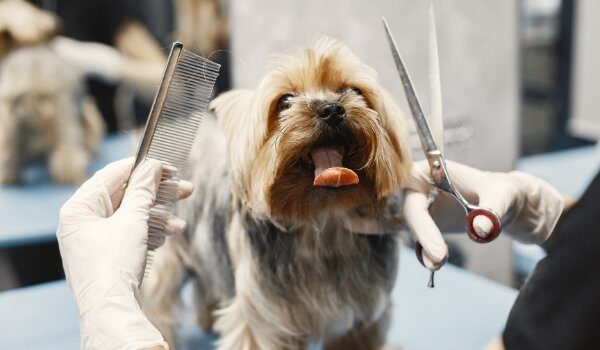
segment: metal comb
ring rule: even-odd
[[[220,65],[193,53],[183,49],[183,43],[176,42],[172,45],[166,67],[164,72],[148,118],[144,133],[138,149],[131,174],[144,159],[149,158],[159,160],[165,165],[174,166],[179,172],[186,164],[199,127],[209,103],[215,81],[219,73]],[[165,226],[177,197],[177,183],[179,179],[177,174],[167,176],[163,173],[154,204],[150,212],[148,223],[148,253],[144,277],[148,275],[153,259],[153,251],[157,249],[163,239]]]

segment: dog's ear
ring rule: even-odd
[[[209,108],[214,111],[215,114],[219,123],[228,134],[231,132],[239,132],[243,127],[242,123],[248,121],[249,117],[249,112],[252,106],[252,101],[253,91],[249,90],[231,90],[221,94],[210,102]]]
[[[214,112],[220,125],[226,133],[230,145],[244,143],[246,147],[253,147],[266,134],[266,118],[260,118],[260,112],[256,110],[258,108],[254,91],[250,90],[231,90],[220,95],[210,103],[210,107]]]
[[[0,1],[0,12],[6,15],[0,19],[0,57],[6,54],[15,47],[46,42],[56,36],[62,28],[62,23],[59,17],[48,11],[46,11],[26,1]]]
[[[229,164],[233,171],[239,171],[243,174],[247,169],[248,162],[254,159],[257,152],[265,137],[267,130],[267,118],[263,117],[264,113],[261,108],[254,91],[250,90],[231,90],[220,95],[211,102],[210,107],[214,112],[217,118],[218,123],[226,134],[229,160]]]
[[[404,121],[404,116],[401,110],[388,91],[381,88],[378,94],[379,100],[375,107],[380,119],[389,139],[391,145],[398,158],[399,162],[395,168],[397,171],[396,175],[399,179],[398,184],[402,186],[404,184],[409,172],[411,164],[411,159],[410,150],[406,128]]]

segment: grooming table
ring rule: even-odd
[[[0,248],[46,242],[55,240],[55,234],[59,210],[63,203],[72,195],[79,185],[67,186],[58,186],[50,183],[47,167],[43,165],[37,165],[26,168],[24,175],[26,185],[7,187],[0,187]],[[133,153],[134,145],[130,134],[108,135],[102,145],[100,151],[90,166],[88,172],[89,176],[112,161],[126,157]]]
[[[398,281],[393,293],[394,304],[391,329],[388,334],[388,344],[401,345],[403,350],[454,349],[465,350],[480,349],[491,339],[501,333],[511,306],[516,296],[516,291],[451,265],[446,266],[436,274],[436,286],[433,290],[426,287],[429,274],[417,261],[412,250],[402,248]],[[0,336],[2,348],[17,350],[58,350],[79,349],[78,321],[74,303],[67,285],[64,280],[0,293]],[[188,321],[182,328],[187,349],[212,349],[211,343],[216,339],[214,335],[204,333]],[[192,315],[184,315],[181,319],[190,320]],[[189,290],[184,291],[184,295],[189,296]]]
[[[574,199],[579,198],[596,175],[600,168],[600,144],[596,146],[590,146],[532,156],[521,158],[518,162],[516,168],[523,171],[544,179],[554,186],[563,194]],[[526,276],[530,274],[537,263],[541,259],[545,256],[544,250],[540,247],[536,245],[529,245],[513,242],[515,268],[521,275]]]

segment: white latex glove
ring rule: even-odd
[[[565,199],[556,189],[546,182],[534,176],[518,171],[503,173],[483,171],[450,161],[446,161],[447,168],[454,185],[469,202],[494,210],[502,219],[508,212],[513,214],[512,220],[503,227],[503,232],[511,234],[520,241],[540,243],[549,238],[564,208]],[[405,219],[411,231],[423,247],[423,259],[427,268],[435,270],[441,267],[448,254],[448,250],[439,229],[428,212],[428,194],[432,187],[429,164],[425,161],[414,162],[408,183],[404,206]],[[486,237],[492,229],[492,223],[487,217],[479,215],[473,221],[475,232],[481,237]],[[466,216],[455,219],[464,221]]]
[[[115,82],[121,79],[123,66],[123,57],[118,50],[110,46],[104,44],[91,42],[84,42],[64,37],[56,37],[50,43],[51,49],[62,59],[74,68],[84,75],[97,77],[108,82]]]
[[[168,348],[161,334],[144,316],[138,303],[139,284],[143,276],[146,261],[147,221],[163,171],[168,178],[170,169],[164,169],[160,162],[153,160],[146,161],[137,168],[125,190],[125,185],[133,163],[133,157],[109,164],[82,185],[61,209],[57,235],[67,281],[74,294],[79,313],[82,349],[129,349]],[[167,223],[167,234],[182,233],[185,229],[185,221],[172,216]],[[193,188],[190,182],[180,181],[178,190],[179,198],[189,196]]]

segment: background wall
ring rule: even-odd
[[[234,87],[253,87],[264,72],[267,58],[270,53],[289,50],[293,46],[306,45],[310,38],[320,34],[336,37],[348,45],[366,62],[379,72],[383,85],[390,89],[407,111],[400,82],[383,31],[381,16],[385,15],[393,31],[424,108],[428,108],[428,60],[427,31],[428,1],[400,0],[388,1],[334,0],[277,1],[273,0],[239,0],[231,2],[232,52],[238,58],[233,58]],[[440,59],[445,113],[448,119],[468,119],[472,124],[474,134],[469,147],[450,152],[449,157],[486,168],[504,170],[511,168],[515,159],[518,145],[517,121],[518,107],[518,83],[517,1],[471,0],[435,1],[438,26],[438,38],[440,46]]]
[[[572,100],[572,115],[569,126],[571,131],[577,136],[595,141],[600,139],[600,117],[597,106],[600,95],[600,56],[600,41],[596,34],[600,32],[600,23],[597,18],[600,13],[600,2],[596,0],[579,0],[576,7],[576,25],[574,43],[573,88],[571,92]]]

